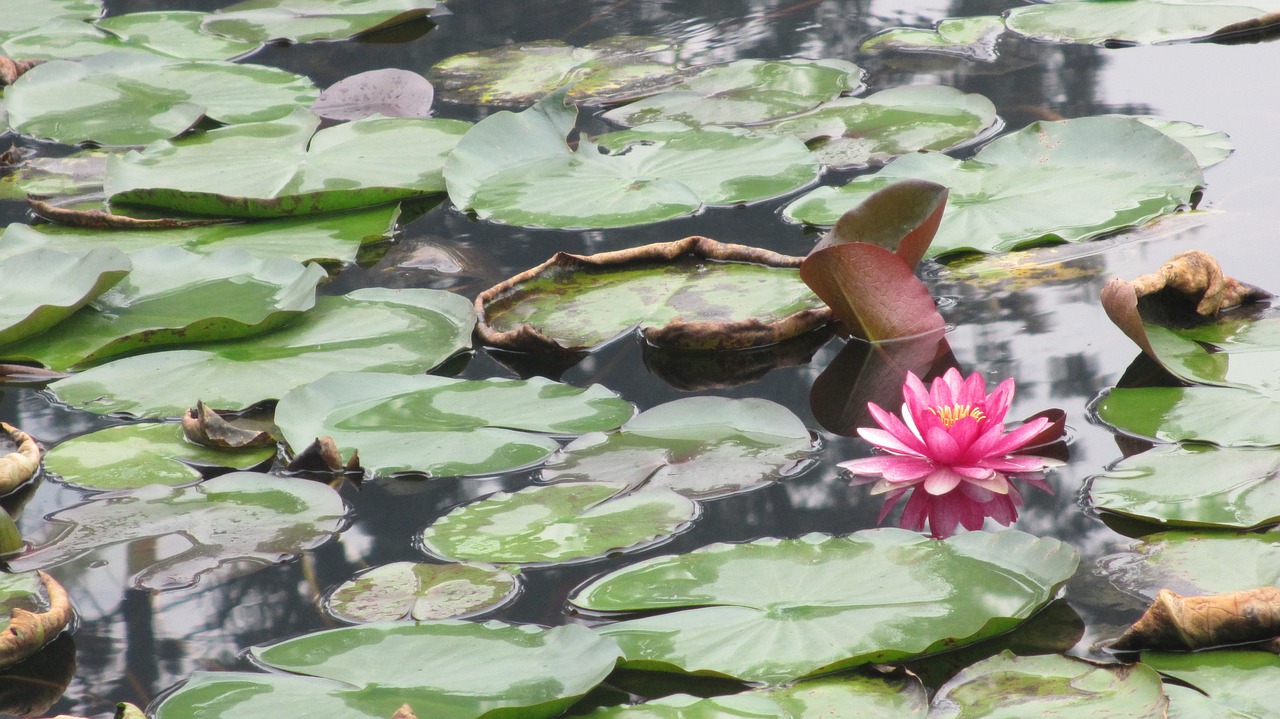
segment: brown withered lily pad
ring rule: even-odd
[[[736,350],[772,345],[808,332],[828,322],[831,310],[803,284],[797,271],[801,258],[695,236],[676,241],[587,256],[558,253],[548,261],[486,290],[476,298],[477,332],[486,345],[527,352],[582,352],[638,327],[648,342],[656,346],[694,350]]]
[[[0,669],[6,668],[22,661],[36,652],[55,638],[70,622],[74,614],[70,600],[64,588],[45,572],[36,572],[48,607],[46,611],[35,612],[15,606],[11,609],[7,620],[0,620],[4,625],[0,635]]]
[[[139,218],[115,214],[100,209],[85,210],[58,206],[50,202],[29,197],[27,202],[34,213],[51,222],[68,226],[95,229],[154,229],[158,230],[207,226],[217,224],[223,224],[228,221],[220,218],[215,219]]]
[[[7,495],[32,478],[39,466],[41,458],[41,451],[36,441],[24,432],[6,423],[0,422],[0,451],[6,452],[0,459],[0,496]]]
[[[327,435],[316,438],[310,445],[295,454],[284,470],[289,473],[313,472],[320,473],[363,474],[358,451],[354,451],[349,459],[344,460],[340,450],[334,440]]]
[[[1280,638],[1280,588],[1268,586],[1231,593],[1193,597],[1183,597],[1167,589],[1162,589],[1145,614],[1112,644],[1112,649],[1124,651],[1147,650],[1166,650],[1191,651],[1213,647],[1270,641]]]
[[[210,408],[199,400],[196,407],[188,409],[182,419],[183,433],[187,440],[202,446],[229,449],[236,449],[267,446],[276,442],[271,432],[258,426],[253,421],[243,421],[233,412],[220,413]]]

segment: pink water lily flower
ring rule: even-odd
[[[1013,399],[1014,381],[1008,378],[987,395],[983,377],[977,372],[964,379],[953,367],[927,389],[916,375],[908,371],[903,388],[904,401],[900,418],[868,402],[870,412],[881,428],[858,428],[859,435],[886,453],[840,463],[840,467],[856,475],[880,477],[873,494],[919,485],[930,495],[944,495],[965,483],[1000,495],[1009,492],[1008,474],[1036,472],[1060,464],[1053,459],[1012,454],[1025,446],[1051,423],[1041,416],[1007,432],[1003,422]]]

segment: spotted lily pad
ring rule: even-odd
[[[156,719],[230,719],[249,716],[322,716],[334,719],[388,719],[405,703],[418,715],[442,719],[497,719],[508,716],[548,719],[559,714],[603,680],[613,668],[619,653],[615,644],[578,625],[544,628],[488,622],[441,621],[418,623],[379,623],[312,633],[268,647],[251,648],[254,660],[274,669],[310,675],[227,672],[200,672],[156,708]]]
[[[649,559],[595,580],[571,598],[575,606],[598,611],[677,610],[602,626],[598,631],[617,640],[624,650],[624,667],[712,675],[776,684],[866,663],[882,663],[932,653],[1007,631],[1048,602],[1075,571],[1078,559],[1074,548],[1049,538],[1038,539],[1017,531],[967,533],[936,541],[905,530],[878,529],[837,537],[813,534],[790,540],[764,539],[745,544],[713,544],[687,554]]]
[[[506,224],[567,229],[619,227],[661,221],[694,213],[705,205],[718,206],[763,200],[782,195],[815,181],[820,166],[801,142],[793,138],[754,134],[744,130],[720,127],[692,128],[675,123],[664,123],[621,134],[603,136],[598,143],[582,138],[574,150],[565,141],[576,120],[576,110],[565,106],[562,90],[520,113],[498,112],[477,123],[458,144],[445,163],[444,174],[450,198],[458,208],[475,212],[478,217]],[[606,155],[601,146],[615,151]]]
[[[632,126],[655,122],[674,121],[691,125],[742,125],[769,121],[810,110],[824,102],[846,94],[854,94],[862,89],[863,70],[849,61],[833,59],[809,60],[765,60],[743,59],[721,66],[704,69],[669,90],[606,112],[604,118],[624,126]]]
[[[84,252],[97,247],[113,247],[128,253],[161,246],[176,247],[202,254],[233,248],[242,249],[263,260],[288,258],[299,262],[315,261],[330,264],[353,263],[363,245],[381,241],[391,237],[400,209],[394,204],[345,212],[243,223],[231,223],[160,230],[133,230],[76,228],[50,224],[36,225],[13,223],[0,236],[0,258],[39,248],[47,248],[69,253]]]
[[[334,211],[379,204],[444,191],[441,164],[470,124],[454,120],[374,117],[338,125],[316,132],[319,118],[300,108],[287,117],[273,122],[239,125],[152,145],[143,151],[110,160],[104,188],[113,203],[137,204],[189,213],[239,217],[272,217]]]
[[[451,56],[433,66],[427,76],[440,90],[441,99],[454,102],[505,107],[527,106],[565,84],[572,84],[567,98],[576,104],[612,103],[632,99],[665,88],[678,81],[682,71],[674,65],[675,44],[663,38],[638,36],[614,36],[578,48],[554,39],[522,43]]]
[[[528,488],[512,493],[501,492],[474,503],[461,506],[433,523],[420,535],[421,546],[430,554],[454,561],[529,564],[550,564],[594,559],[615,552],[647,546],[686,528],[699,512],[696,503],[668,489],[656,489],[629,493],[626,485],[602,482],[574,482]]]
[[[1198,445],[1161,446],[1117,462],[1104,474],[1093,478],[1089,494],[1094,507],[1101,511],[1159,523],[1167,527],[1252,529],[1280,522],[1280,449],[1223,449]]]
[[[929,719],[1031,717],[1095,716],[1122,719],[1154,719],[1164,716],[1169,703],[1163,691],[1160,675],[1145,665],[1098,664],[1059,655],[1018,657],[1007,651],[966,668],[939,689],[932,702]]]
[[[323,607],[329,614],[343,621],[362,623],[386,620],[409,619],[416,621],[445,619],[481,613],[502,605],[514,598],[519,588],[518,576],[510,571],[489,565],[469,564],[433,564],[406,562],[397,562],[371,568],[333,589],[323,601]]]
[[[286,328],[254,338],[204,345],[199,349],[158,352],[116,360],[54,383],[49,388],[64,402],[98,413],[125,413],[150,417],[178,417],[200,400],[217,409],[243,409],[267,399],[277,399],[289,390],[339,370],[414,373],[427,371],[470,347],[474,318],[470,302],[455,294],[437,290],[366,288],[341,296],[317,297],[316,307]]]
[[[132,266],[128,258],[117,250],[109,248],[96,248],[74,253],[61,252],[50,249],[35,249],[0,260],[0,345],[6,345],[40,333],[58,324],[120,281],[129,271]]]
[[[1223,594],[1272,585],[1280,586],[1280,533],[1244,534],[1171,531],[1146,536],[1126,551],[1103,558],[1101,563],[1109,580],[1122,591],[1150,600],[1155,598],[1162,588],[1186,596]]]
[[[190,544],[185,550],[153,560],[149,566],[130,565],[128,571],[138,571],[132,582],[136,587],[157,590],[192,586],[208,571],[237,564],[241,572],[284,560],[329,541],[343,526],[346,509],[341,497],[327,485],[303,479],[285,478],[250,472],[233,472],[184,489],[157,485],[100,494],[85,503],[55,512],[48,517],[57,534],[9,564],[19,571],[56,566],[105,547],[172,536]]]
[[[325,89],[310,108],[312,112],[324,118],[346,121],[381,115],[387,117],[429,117],[434,97],[434,87],[422,76],[413,72],[391,68],[384,68],[356,74],[343,79]]]
[[[1226,26],[1260,18],[1268,13],[1280,11],[1280,4],[1273,0],[1218,0],[1207,3],[1186,3],[1173,0],[1079,0],[1054,2],[1013,8],[1006,15],[1006,25],[1012,32],[1039,40],[1058,42],[1102,44],[1142,44],[1192,40],[1210,36]]]
[[[688,349],[736,349],[773,344],[807,332],[827,322],[831,312],[802,282],[796,269],[801,259],[754,248],[719,243],[700,236],[586,257],[559,252],[548,261],[481,293],[477,299],[479,337],[489,345],[524,351],[578,351],[591,348],[638,327],[650,344]]]
[[[201,467],[224,467],[246,469],[270,460],[275,456],[275,446],[236,450],[219,450],[202,447],[185,441],[180,424],[167,423],[120,425],[73,438],[58,445],[46,455],[45,468],[66,482],[85,489],[102,490],[130,489],[153,484],[176,486],[196,483],[202,479]]]
[[[340,40],[376,31],[425,17],[438,5],[437,0],[350,0],[336,4],[331,0],[243,0],[207,16],[202,26],[203,31],[248,42],[267,42],[275,40],[302,42],[317,40]]]
[[[0,350],[0,357],[32,359],[59,370],[124,354],[180,344],[245,337],[260,334],[286,324],[314,306],[316,284],[327,275],[318,265],[305,265],[286,259],[263,261],[241,250],[226,250],[203,255],[166,247],[137,251],[131,255],[134,266],[128,277],[95,299],[91,305],[45,333]]]
[[[317,90],[307,78],[274,68],[244,63],[181,60],[140,52],[108,52],[78,61],[52,61],[28,70],[5,94],[9,125],[18,133],[68,144],[90,141],[105,145],[139,145],[181,134],[205,117],[227,124],[256,123],[288,116],[298,105],[307,106],[316,98]]]
[[[1037,123],[993,141],[968,160],[960,161],[938,153],[911,154],[896,159],[874,174],[861,176],[842,187],[820,187],[787,206],[783,214],[790,220],[829,226],[873,192],[897,180],[913,178],[934,181],[951,189],[945,214],[928,254],[935,256],[963,252],[999,252],[1046,244],[1083,241],[1147,222],[1189,204],[1192,192],[1204,183],[1201,170],[1189,149],[1136,119],[1106,116]]]
[[[926,719],[927,703],[924,687],[915,676],[883,678],[855,675],[844,675],[837,678],[825,678],[803,682],[787,687],[762,689],[729,695],[704,698],[682,694],[672,695],[635,705],[605,707],[584,715],[589,719],[714,719],[720,717],[750,717],[754,719],[814,719],[838,716],[895,719]]]
[[[950,18],[938,22],[932,30],[902,27],[885,30],[864,41],[860,48],[864,52],[894,51],[934,53],[957,56],[974,61],[993,62],[997,59],[996,41],[1006,28],[1001,16],[976,16],[974,17]]]
[[[1142,664],[1181,683],[1166,683],[1165,690],[1169,697],[1169,717],[1176,719],[1216,719],[1220,717],[1264,717],[1274,711],[1271,689],[1280,678],[1280,658],[1275,653],[1260,651],[1231,650],[1227,651],[1184,653],[1143,652]]]
[[[358,450],[363,468],[377,474],[412,472],[435,476],[481,475],[507,471],[541,462],[560,446],[548,434],[573,435],[616,428],[632,416],[633,408],[614,393],[596,384],[585,390],[537,377],[526,380],[463,380],[425,375],[382,374],[367,371],[334,373],[293,390],[280,399],[274,418],[289,445],[299,451],[320,436],[330,436],[343,453]]]
[[[751,489],[794,474],[805,467],[815,448],[809,433],[799,418],[780,405],[763,399],[733,399],[707,396],[678,399],[643,412],[612,433],[592,433],[576,439],[550,459],[542,471],[543,480],[551,483],[594,480],[626,483],[629,487],[669,488],[689,497],[703,499]]]
[[[949,150],[974,142],[1000,126],[994,104],[984,96],[960,91],[950,87],[929,85],[910,85],[885,90],[863,98],[836,98],[804,114],[752,127],[754,130],[794,136],[808,143],[824,166],[839,169],[859,168],[882,164],[895,157],[922,150]]]

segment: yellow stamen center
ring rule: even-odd
[[[928,407],[927,409],[940,419],[944,427],[949,429],[957,422],[963,418],[970,417],[979,422],[987,418],[980,408],[969,405],[962,405],[954,404],[949,406],[937,407]]]

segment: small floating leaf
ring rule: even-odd
[[[379,115],[387,117],[429,117],[434,96],[433,86],[425,78],[414,72],[390,68],[385,68],[356,74],[338,81],[321,92],[310,110],[318,116],[331,119],[348,121]]]
[[[1071,547],[1051,539],[1038,539],[1016,531],[964,533],[939,542],[902,529],[863,530],[843,538],[813,534],[790,540],[764,539],[745,544],[713,544],[683,555],[653,558],[616,571],[582,588],[571,601],[579,607],[599,611],[679,610],[599,627],[600,633],[617,639],[625,654],[624,667],[712,675],[776,684],[866,663],[890,662],[947,649],[1009,630],[1050,600],[1076,568],[1077,554]]]
[[[132,582],[135,587],[158,590],[193,586],[206,572],[236,564],[242,571],[285,560],[326,542],[342,528],[346,507],[334,489],[316,482],[249,472],[234,472],[185,489],[156,485],[95,495],[89,502],[54,512],[47,519],[62,531],[52,539],[9,563],[16,571],[57,566],[104,547],[175,535],[182,537],[192,546],[182,551],[124,571],[138,571]]]
[[[633,408],[614,393],[598,385],[583,389],[537,377],[526,380],[464,380],[425,375],[384,374],[367,371],[334,373],[286,393],[276,408],[275,419],[289,445],[299,450],[319,436],[330,436],[342,451],[358,450],[364,468],[380,475],[411,471],[437,477],[499,473],[541,462],[560,446],[545,434],[573,435],[616,428],[632,416]]]
[[[902,27],[889,29],[878,33],[863,42],[860,48],[863,52],[896,51],[934,53],[959,56],[966,59],[983,62],[993,62],[997,59],[996,42],[1005,29],[1004,19],[999,16],[973,16],[975,17],[948,18],[938,22],[932,30]]]
[[[185,440],[180,426],[172,423],[125,425],[107,428],[71,439],[56,446],[46,457],[45,468],[70,484],[87,489],[100,490],[130,489],[153,484],[176,486],[193,484],[203,478],[199,467],[224,467],[246,469],[270,460],[275,455],[275,447],[262,447],[245,451],[216,450],[192,444]]]
[[[641,413],[613,433],[592,433],[576,439],[550,459],[541,473],[547,483],[586,481],[620,482],[643,489],[670,488],[685,496],[702,499],[752,489],[792,474],[814,451],[809,432],[799,418],[780,405],[761,399],[733,399],[718,397],[689,397],[660,405]]]
[[[427,552],[450,560],[498,563],[541,564],[591,559],[657,541],[683,529],[699,514],[696,503],[668,489],[655,489],[624,494],[627,485],[601,482],[571,482],[554,485],[529,487],[513,493],[500,493],[453,510],[423,531],[420,542]]]
[[[484,612],[502,605],[514,597],[519,588],[518,576],[510,571],[489,565],[469,564],[431,564],[408,562],[397,562],[370,568],[338,586],[326,596],[323,606],[329,614],[344,621],[361,623],[385,620],[410,619],[416,621],[445,619]]]

